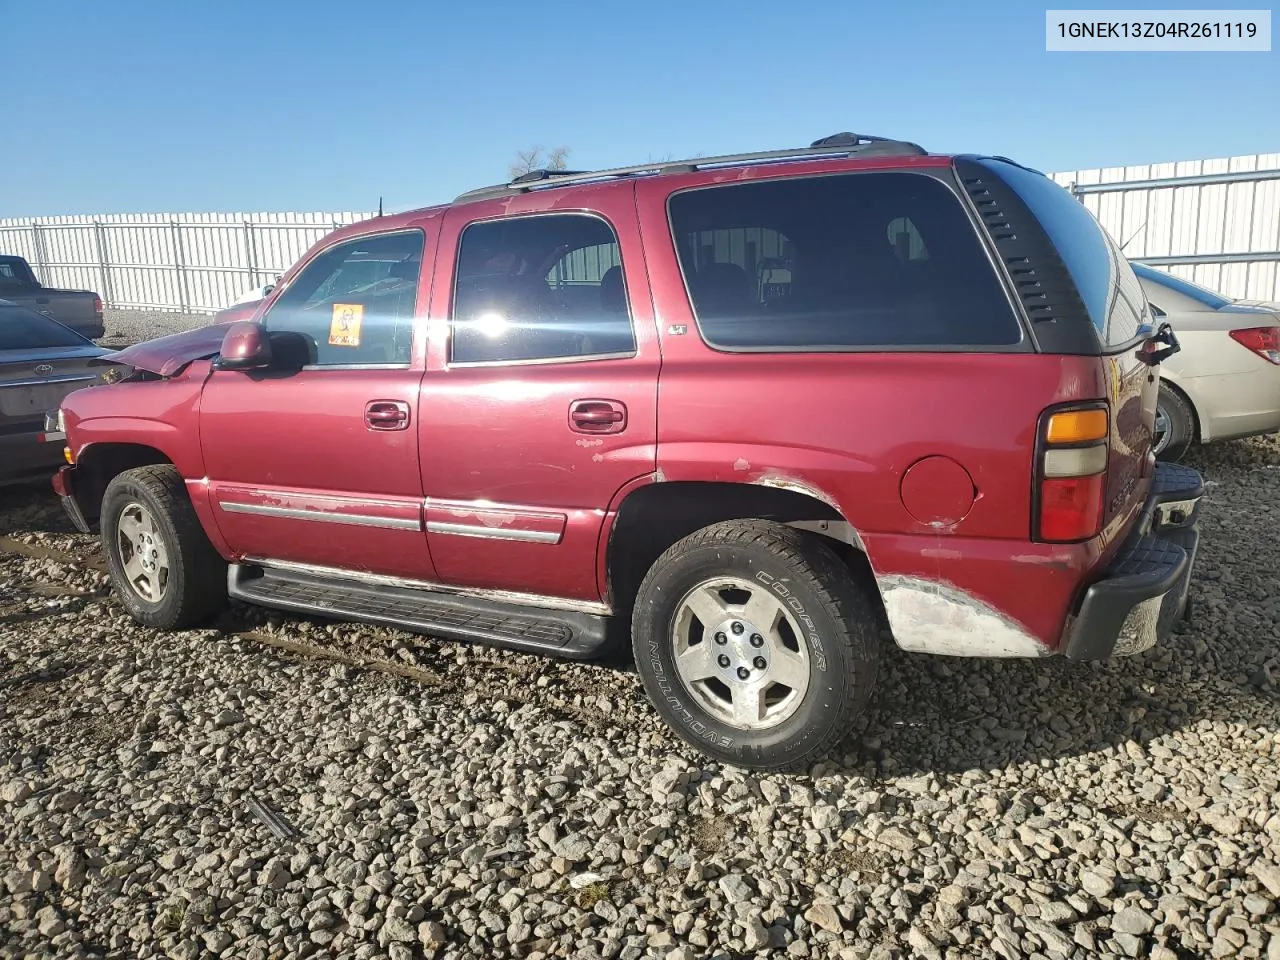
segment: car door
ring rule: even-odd
[[[267,372],[214,370],[202,391],[199,421],[211,502],[221,533],[237,556],[426,580],[434,574],[424,534],[417,432],[422,359],[415,360],[412,347],[418,299],[431,247],[422,228],[414,227],[341,240],[316,252],[265,312],[262,321],[271,338],[277,361]],[[289,351],[301,354],[290,364]]]
[[[653,473],[656,463],[656,397],[660,362],[630,184],[574,190],[573,211],[554,211],[539,195],[453,207],[442,224],[440,262],[453,267],[436,285],[431,314],[437,325],[421,396],[422,462],[428,541],[442,583],[599,603],[604,588],[597,575],[599,541],[605,515],[628,482]]]

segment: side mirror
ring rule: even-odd
[[[223,338],[216,366],[218,370],[243,371],[266,368],[271,364],[272,356],[270,341],[264,329],[259,324],[252,321],[237,321],[230,324]]]
[[[265,285],[262,289],[262,295],[264,299],[272,293],[276,287],[276,283]]]

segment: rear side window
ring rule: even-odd
[[[340,243],[318,255],[304,268],[269,309],[263,320],[268,331],[286,331],[301,334],[309,348],[311,365],[324,367],[357,364],[407,365],[410,361],[413,325],[425,235],[415,230],[399,233],[371,236]]]
[[[940,181],[919,173],[887,172],[829,175],[701,188],[674,195],[668,203],[674,238],[696,320],[704,339],[714,347],[732,350],[963,349],[1012,347],[1022,342],[1022,330],[1007,295],[960,200]]]
[[[1146,314],[1146,298],[1134,271],[1113,240],[1089,211],[1064,188],[1042,175],[1002,161],[982,161],[998,171],[1000,176],[1020,197],[1048,235],[1071,276],[1105,348],[1128,344],[1138,335]]]
[[[452,317],[451,362],[478,363],[570,360],[634,355],[636,348],[617,237],[610,225],[598,217],[585,214],[550,214],[477,222],[466,227],[461,236]]]

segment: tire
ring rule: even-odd
[[[836,554],[818,537],[781,524],[751,520],[715,523],[672,545],[655,563],[641,583],[632,617],[632,642],[637,670],[657,711],[680,737],[706,755],[736,766],[761,771],[801,768],[846,737],[869,701],[877,671],[879,634],[877,612]]]
[[[113,478],[104,492],[100,520],[102,542],[114,593],[131,616],[143,625],[162,630],[186,629],[206,622],[227,605],[227,564],[216,552],[200,524],[177,469],[166,464],[130,469]]]
[[[1157,405],[1156,434],[1152,448],[1159,460],[1171,462],[1181,460],[1195,439],[1195,415],[1187,400],[1177,391],[1161,380]]]

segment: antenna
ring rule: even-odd
[[[379,198],[378,217],[383,217],[383,199],[381,195]]]

